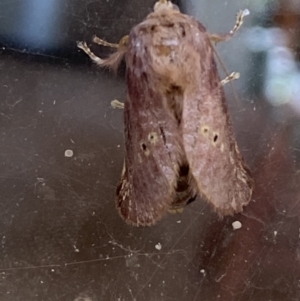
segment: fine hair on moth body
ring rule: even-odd
[[[219,77],[214,56],[213,43],[226,41],[235,35],[249,11],[245,10],[239,12],[233,29],[227,34],[210,34],[202,24],[194,18],[181,12],[171,1],[158,0],[152,12],[116,45],[96,37],[92,40],[97,44],[117,49],[107,59],[99,58],[89,48],[85,42],[76,43],[98,66],[116,69],[124,57],[126,65],[127,96],[124,105],[125,147],[125,157],[123,170],[117,190],[116,206],[121,216],[127,223],[137,226],[151,226],[161,219],[168,210],[179,210],[192,201],[199,195],[207,201],[220,216],[229,215],[242,211],[244,206],[250,202],[254,186],[254,182],[247,166],[243,159],[234,136],[232,124],[227,111],[227,105],[223,88],[224,84],[239,77],[239,73],[232,73],[223,80]],[[113,102],[114,107],[124,107],[117,101]]]

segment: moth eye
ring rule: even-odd
[[[150,134],[149,132],[148,138],[149,142],[153,144],[156,144],[158,140],[158,136],[156,132],[151,132]]]

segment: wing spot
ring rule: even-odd
[[[150,151],[147,147],[147,146],[143,141],[141,144],[141,147],[143,151],[146,156],[149,156],[150,152]]]
[[[141,146],[143,151],[146,151],[147,147],[145,143],[142,143]]]
[[[216,146],[218,141],[219,135],[218,133],[214,132],[213,136],[212,141],[213,146]]]
[[[220,149],[223,154],[224,151],[224,144],[222,142]]]
[[[201,129],[201,133],[206,136],[207,134],[208,136],[209,128],[206,126],[202,126]]]
[[[158,136],[156,132],[151,132],[150,134],[149,132],[148,138],[149,142],[153,144],[156,144],[158,141]]]

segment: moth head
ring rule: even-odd
[[[160,10],[163,9],[169,9],[179,11],[179,8],[170,1],[168,0],[160,0],[156,2],[154,6],[154,10],[155,12]]]

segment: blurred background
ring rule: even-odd
[[[122,0],[0,0],[0,261],[0,300],[16,301],[49,300],[93,301],[104,300],[204,300],[265,301],[300,300],[300,184],[300,122],[300,75],[299,71],[300,13],[300,0],[198,0],[174,1],[183,12],[195,16],[211,33],[227,33],[232,29],[238,11],[247,7],[250,11],[236,37],[225,43],[217,44],[217,50],[229,74],[233,71],[242,73],[240,79],[225,86],[229,109],[240,148],[253,174],[256,186],[252,202],[246,207],[243,213],[221,220],[200,197],[180,214],[168,214],[156,226],[149,228],[133,228],[122,221],[115,208],[115,190],[122,170],[124,147],[122,111],[110,107],[111,100],[125,101],[126,89],[123,67],[117,75],[96,67],[83,52],[76,47],[76,41],[86,41],[95,53],[105,58],[112,49],[91,44],[93,34],[115,44],[151,12],[155,1]],[[234,230],[232,223],[239,221],[242,228]],[[225,77],[224,70],[220,69],[220,74]]]

